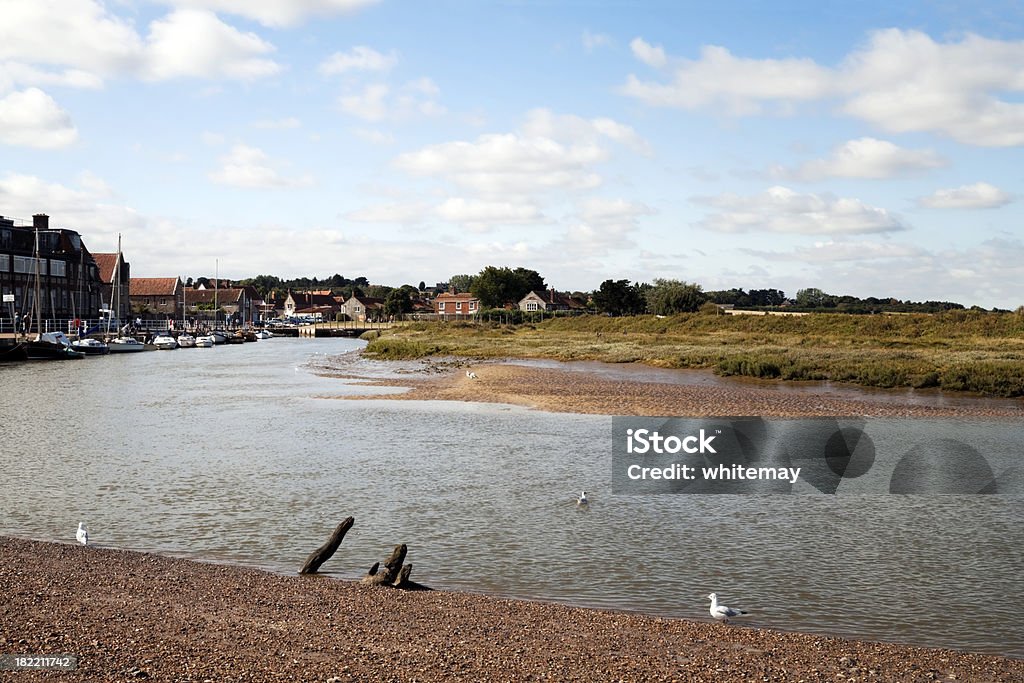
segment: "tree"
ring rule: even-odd
[[[646,294],[646,298],[648,311],[657,315],[671,315],[683,312],[696,312],[707,299],[700,285],[677,280],[659,278],[654,281],[654,285]]]
[[[592,294],[594,304],[598,311],[615,316],[624,315],[632,315],[643,313],[646,307],[643,295],[641,294],[637,285],[632,285],[628,279],[614,280],[609,279],[602,282],[601,287]]]
[[[464,274],[457,275],[454,275],[449,278],[448,286],[456,293],[462,293],[471,291],[474,278],[472,275]]]
[[[523,268],[517,268],[513,270],[507,267],[486,266],[474,279],[470,290],[480,301],[482,308],[502,308],[505,304],[519,302],[530,290],[538,290],[543,291],[546,287],[543,278],[535,271]]]
[[[412,311],[412,298],[410,294],[410,288],[404,286],[393,290],[386,295],[384,302],[384,312],[390,316],[398,316]]]
[[[426,286],[425,281],[420,281],[418,289],[419,292],[422,292],[426,290]]]
[[[798,291],[796,295],[796,305],[802,308],[811,308],[834,307],[836,303],[836,297],[832,296],[817,288],[806,288]]]

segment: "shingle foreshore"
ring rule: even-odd
[[[603,611],[445,591],[409,592],[316,576],[290,576],[127,551],[0,537],[0,654],[76,655],[77,670],[54,672],[0,672],[0,680],[119,681],[703,681],[1024,681],[1024,660],[743,627]]]

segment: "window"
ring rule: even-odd
[[[530,312],[534,312],[538,310],[538,303],[531,300],[526,303],[526,311]]]
[[[455,305],[456,311],[460,311],[462,308],[462,302],[460,301],[456,302],[455,301]]]
[[[443,312],[445,309],[445,302],[441,301],[443,302],[437,302],[439,312]]]
[[[10,256],[5,254],[0,254],[0,272],[10,272]]]
[[[475,301],[470,301],[469,304],[469,308],[471,311],[476,309],[477,307],[477,302]]]

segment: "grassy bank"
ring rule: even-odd
[[[722,375],[740,375],[780,380],[828,380],[875,387],[937,388],[1002,397],[1024,396],[1024,316],[1016,313],[998,314],[968,311],[953,311],[940,314],[880,315],[866,316],[818,314],[799,317],[687,314],[663,318],[648,316],[617,318],[593,316],[551,319],[538,324],[509,326],[481,323],[417,323],[391,331],[370,342],[366,353],[385,359],[419,358],[434,355],[458,355],[481,358],[536,358],[641,363],[670,368],[709,368]]]

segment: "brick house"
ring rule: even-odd
[[[97,266],[102,284],[101,296],[104,303],[103,308],[109,308],[112,302],[119,309],[112,312],[113,318],[120,320],[131,320],[130,283],[130,264],[124,260],[123,254],[116,253],[94,253],[93,257]],[[120,268],[118,294],[113,298],[114,278],[117,268]]]
[[[474,315],[480,311],[480,304],[479,299],[470,293],[460,293],[456,294],[448,293],[444,293],[437,296],[433,301],[433,305],[434,311],[437,315],[445,317],[452,316],[469,316]]]
[[[284,302],[284,316],[290,317],[300,314],[310,314],[317,313],[323,316],[323,319],[333,319],[334,315],[340,310],[340,304],[331,294],[329,290],[314,292],[289,290]]]
[[[170,278],[130,278],[130,296],[131,308],[134,313],[164,319],[168,317],[172,319],[180,319],[182,315],[183,284],[178,277]]]

